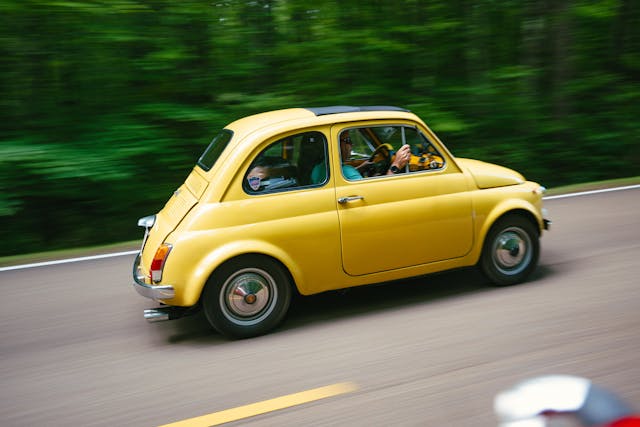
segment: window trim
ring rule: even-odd
[[[338,134],[338,142],[340,133],[347,131],[352,131],[361,132],[365,139],[366,145],[369,146],[369,132],[373,133],[378,140],[384,144],[380,139],[380,135],[372,129],[377,128],[393,127],[401,129],[404,143],[406,143],[406,130],[409,129],[415,130],[418,135],[429,145],[436,151],[433,153],[442,159],[442,166],[435,168],[427,168],[411,171],[410,170],[406,173],[390,175],[384,174],[373,176],[364,176],[360,179],[348,179],[344,174],[342,168],[342,158],[340,158],[340,166],[341,175],[344,181],[350,183],[356,183],[364,180],[379,179],[385,177],[396,177],[413,175],[417,173],[428,172],[435,172],[444,170],[447,166],[447,157],[443,155],[437,145],[417,124],[413,124],[393,122],[394,123],[382,123],[362,125],[347,126],[339,130]],[[417,156],[412,153],[412,157]],[[369,131],[361,131],[365,129]]]

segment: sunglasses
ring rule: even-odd
[[[352,142],[350,138],[350,137],[346,136],[348,137],[341,138],[341,142],[347,144],[352,144]]]

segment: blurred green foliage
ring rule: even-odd
[[[473,157],[509,166],[548,186],[633,175],[640,173],[640,8],[637,0],[479,0],[433,1],[419,0],[363,2],[359,0],[211,0],[207,1],[125,0],[82,1],[4,0],[0,4],[0,216],[5,243],[0,255],[133,239],[140,234],[135,219],[160,209],[175,187],[182,182],[210,137],[228,122],[251,113],[294,106],[353,105],[399,105],[420,114],[457,156]]]

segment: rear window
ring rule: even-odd
[[[227,130],[223,130],[218,134],[217,134],[199,159],[197,165],[206,171],[210,170],[218,159],[230,141],[233,135],[231,131]]]

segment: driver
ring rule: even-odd
[[[371,164],[371,161],[365,161],[357,168],[345,163],[351,157],[352,143],[348,131],[344,130],[340,135],[340,148],[342,163],[342,172],[344,177],[348,180],[359,180],[363,178],[362,174],[359,172],[358,168]],[[409,161],[411,154],[409,145],[405,144],[397,151],[394,159],[386,173],[388,175],[394,174],[402,172]],[[326,176],[325,164],[323,163],[315,166],[312,171],[311,177],[312,183],[318,183],[322,181],[322,178]]]
[[[352,144],[348,131],[343,131],[340,136],[340,146],[342,162],[342,169],[344,177],[348,180],[357,180],[362,179],[362,175],[356,167],[343,163],[350,158],[351,154]],[[409,145],[405,144],[397,151],[394,159],[386,173],[388,175],[402,172],[408,162],[409,162],[411,154]],[[360,167],[371,164],[367,161],[358,166]]]

